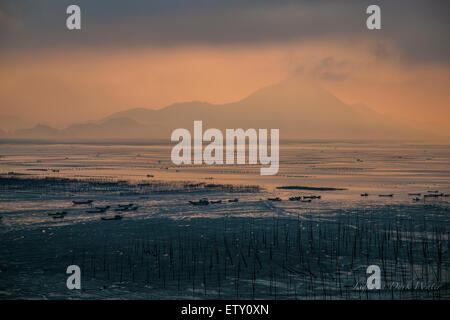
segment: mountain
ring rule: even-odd
[[[168,141],[173,130],[177,128],[184,128],[193,131],[193,120],[202,120],[204,129],[215,128],[223,130],[227,128],[280,128],[280,138],[310,139],[314,138],[327,139],[382,139],[419,138],[423,133],[394,121],[364,106],[349,106],[327,91],[300,78],[295,77],[258,90],[249,96],[237,102],[219,105],[196,101],[176,103],[159,110],[137,108],[112,114],[104,119],[87,123],[74,124],[62,130],[58,130],[40,126],[27,130],[16,131],[15,136],[29,135],[41,138],[41,135],[74,139],[163,139]]]
[[[192,130],[194,120],[202,120],[204,128],[217,128],[221,129],[230,128],[279,128],[281,137],[301,139],[320,138],[327,139],[331,138],[362,139],[416,138],[420,137],[422,133],[404,124],[401,124],[362,105],[349,106],[319,86],[313,85],[302,79],[296,78],[291,78],[274,85],[263,88],[240,101],[221,105],[215,105],[203,102],[195,102],[176,103],[160,110],[134,109],[114,114],[107,118],[113,118],[117,116],[126,117],[152,127],[152,137],[167,138],[174,128],[185,128]]]
[[[122,118],[113,118],[102,121],[98,123],[86,123],[74,124],[65,129],[61,130],[64,135],[76,139],[95,139],[128,138],[138,138],[143,136],[147,130],[148,127],[130,118],[120,117]]]
[[[156,110],[154,110],[142,108],[133,108],[135,109],[131,109],[115,113],[109,116],[102,120],[100,121],[102,121],[119,118],[127,118],[137,120],[137,119],[142,122],[147,122],[157,114],[159,112]]]
[[[37,139],[47,139],[64,138],[64,133],[59,130],[46,125],[38,124],[32,128],[28,129],[24,129],[16,130],[13,135],[14,138]]]

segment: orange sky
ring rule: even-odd
[[[157,109],[175,102],[197,100],[215,103],[223,103],[238,100],[264,86],[278,82],[293,73],[300,72],[313,81],[317,81],[346,103],[352,104],[361,103],[390,116],[446,130],[450,123],[450,110],[448,103],[450,96],[450,71],[448,66],[428,63],[414,64],[402,62],[393,46],[382,42],[383,56],[374,54],[380,42],[351,43],[335,40],[331,41],[269,45],[265,44],[242,46],[143,47],[135,47],[131,49],[85,49],[69,50],[62,48],[37,50],[33,52],[10,55],[0,55],[0,86],[1,114],[16,115],[33,119],[39,122],[62,126],[78,121],[98,119],[117,111],[140,107]]]

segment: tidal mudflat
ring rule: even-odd
[[[258,167],[173,166],[168,159],[171,150],[164,146],[72,145],[3,145],[0,162],[0,298],[49,299],[85,298],[90,299],[405,299],[449,299],[450,241],[449,201],[450,181],[450,152],[448,146],[407,144],[335,143],[321,141],[286,145],[280,149],[280,174],[273,177],[260,177]],[[68,290],[66,286],[66,267],[72,264],[80,266],[82,274],[82,290]],[[377,265],[381,268],[382,290],[364,290],[368,265]],[[207,199],[207,204],[198,205],[199,199]],[[102,219],[117,216],[122,219]]]

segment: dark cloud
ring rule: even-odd
[[[338,61],[332,57],[328,57],[321,60],[311,71],[312,76],[323,80],[336,81],[342,80],[346,79],[349,75],[349,64],[345,61]]]
[[[34,1],[29,0],[15,1],[1,1],[0,10],[0,24],[5,23],[16,28],[2,28],[0,35],[0,47],[3,51],[24,48],[63,46],[139,46],[143,45],[164,46],[195,45],[235,45],[268,42],[298,42],[311,40],[348,39],[355,41],[369,37],[394,43],[405,57],[412,60],[449,62],[450,46],[448,42],[450,2],[446,0],[423,1],[419,0],[380,1],[286,0],[151,0],[147,1],[137,0],[120,1],[104,0],[52,1],[48,0]],[[82,31],[68,31],[65,27],[65,10],[68,5],[75,3],[81,6],[82,12]],[[369,4],[379,4],[382,10],[382,30],[370,31],[365,27],[366,14],[365,10]],[[373,52],[379,58],[387,58],[389,53],[381,43]]]
[[[316,79],[330,81],[339,81],[343,80],[348,79],[351,74],[351,65],[348,61],[342,60],[338,60],[332,56],[324,58],[317,63],[308,65],[299,65],[295,67],[291,73],[292,77],[300,76],[305,79]]]

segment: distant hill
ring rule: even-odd
[[[24,137],[64,139],[162,139],[169,140],[171,132],[177,128],[185,128],[192,130],[194,120],[202,120],[204,128],[257,128],[280,128],[280,138],[310,139],[314,138],[327,139],[393,139],[408,138],[413,139],[423,136],[422,132],[398,123],[364,106],[349,106],[325,90],[299,78],[290,78],[277,84],[266,87],[237,102],[219,105],[196,101],[190,102],[176,103],[159,110],[137,108],[115,113],[99,121],[75,124],[61,130],[39,125],[31,129],[16,131],[11,137]]]
[[[24,129],[16,130],[13,135],[14,138],[39,139],[49,139],[62,138],[64,137],[64,133],[59,130],[46,125],[38,124],[32,128],[28,129]]]

